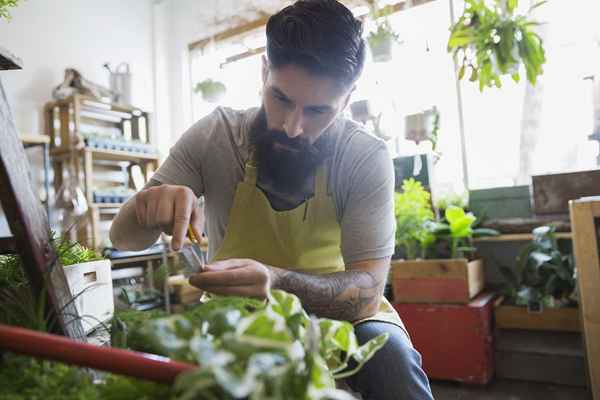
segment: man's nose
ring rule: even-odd
[[[299,136],[303,133],[302,120],[302,111],[301,110],[297,111],[294,111],[288,114],[287,118],[284,124],[284,130],[289,138],[295,138]]]

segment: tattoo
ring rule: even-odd
[[[309,312],[321,317],[350,321],[355,321],[374,313],[383,293],[384,279],[377,277],[375,273],[364,271],[352,271],[340,272],[323,275],[314,275],[284,270],[278,270],[276,288],[284,290],[297,295],[301,300],[304,308]]]

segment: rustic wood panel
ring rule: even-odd
[[[0,201],[5,212],[10,229],[15,238],[16,246],[22,258],[26,274],[31,284],[35,297],[39,297],[45,290],[48,305],[57,317],[56,330],[73,338],[85,338],[75,305],[69,302],[72,297],[61,265],[49,241],[49,225],[44,209],[34,193],[31,186],[28,161],[22,144],[18,138],[3,86],[0,80],[0,188]]]
[[[600,223],[598,215],[600,211],[600,200],[582,200],[570,201],[570,211],[573,233],[574,252],[578,275],[579,300],[582,313],[582,320],[588,370],[591,391],[594,399],[600,400],[600,257],[599,253],[600,249],[598,234]]]
[[[537,330],[576,332],[581,331],[580,317],[578,308],[544,308],[542,313],[529,312],[526,307],[522,307],[502,305],[495,309],[496,327],[504,329],[514,329]]]
[[[569,213],[569,201],[588,196],[600,195],[600,170],[594,170],[568,173],[532,176],[532,183],[534,199],[534,211],[536,214]]]

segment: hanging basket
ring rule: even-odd
[[[226,92],[226,88],[224,84],[220,82],[209,79],[204,80],[204,81],[197,83],[194,89],[195,93],[200,93],[204,101],[211,103],[217,103],[222,99]]]
[[[392,53],[394,38],[391,34],[376,34],[378,35],[373,35],[368,38],[369,47],[371,52],[373,62],[389,62],[392,58]]]

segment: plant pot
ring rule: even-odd
[[[471,261],[464,259],[436,259],[428,260],[392,261],[392,284],[395,302],[406,303],[467,303],[484,289],[484,279],[483,260],[479,259]]]
[[[70,265],[63,268],[72,294],[75,298],[74,302],[80,317],[84,330],[86,333],[92,330],[102,323],[109,321],[112,317],[114,312],[113,289],[111,271],[111,264],[110,260],[99,260],[83,263]]]
[[[391,36],[387,36],[383,37],[379,37],[375,40],[368,40],[369,46],[371,53],[373,62],[389,62],[392,58],[392,51],[394,38]]]
[[[539,312],[530,312],[527,307],[522,306],[500,305],[495,308],[495,315],[496,327],[500,329],[512,329],[535,330],[556,331],[577,332],[581,331],[579,311],[578,307],[544,308]]]

